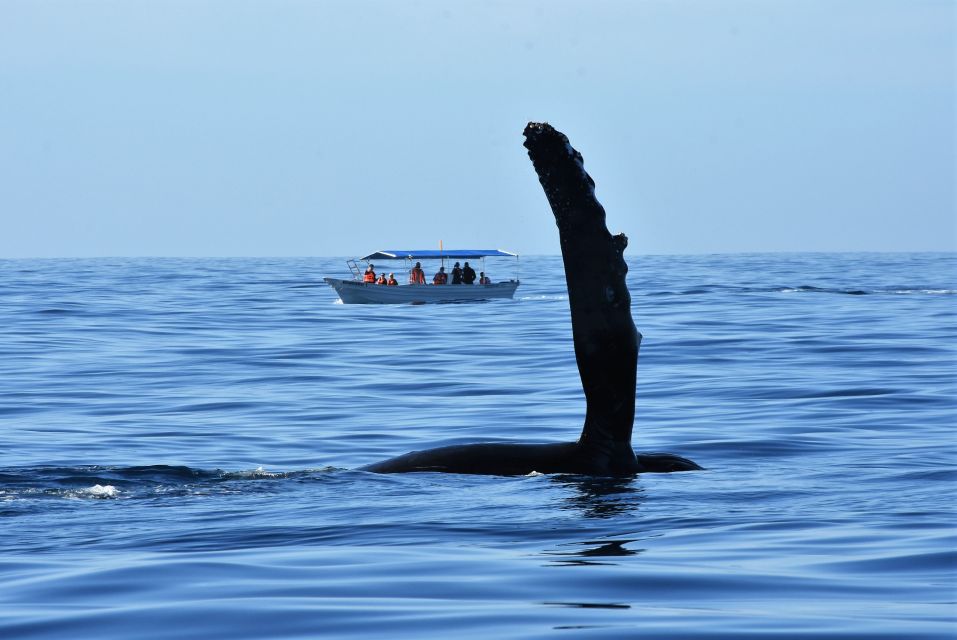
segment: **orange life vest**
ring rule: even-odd
[[[363,276],[363,282],[370,283],[376,283],[376,274],[372,271],[366,271]]]
[[[390,286],[397,286],[399,283],[394,278],[390,278],[387,283]]]
[[[387,282],[385,275],[383,274],[384,275],[380,275],[378,279],[376,280],[376,284],[384,285],[388,283]]]
[[[439,272],[434,275],[433,282],[435,284],[443,284],[443,285],[447,283],[447,275],[443,272]]]
[[[422,269],[418,268],[413,268],[410,275],[410,283],[415,284],[425,284],[425,275]]]

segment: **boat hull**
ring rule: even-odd
[[[344,304],[416,304],[450,302],[455,303],[504,298],[511,299],[519,284],[516,280],[495,283],[487,285],[430,285],[426,284],[389,286],[327,277],[323,279],[335,289]]]

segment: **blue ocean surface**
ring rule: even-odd
[[[0,638],[18,638],[835,638],[954,638],[957,633],[957,445],[957,254],[750,254],[740,255],[629,257],[629,281],[636,324],[643,335],[638,372],[635,449],[676,453],[696,460],[706,471],[610,479],[555,475],[488,477],[423,473],[379,476],[356,467],[415,449],[479,441],[550,442],[576,439],[584,416],[561,257],[523,257],[516,300],[469,304],[398,306],[342,305],[321,278],[348,274],[342,258],[0,260]],[[513,276],[511,260],[487,265],[494,279]]]

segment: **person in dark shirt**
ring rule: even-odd
[[[469,285],[473,284],[476,278],[476,272],[470,266],[468,262],[465,262],[462,273],[462,279],[463,283]]]
[[[451,273],[451,284],[455,285],[462,283],[462,270],[460,266],[459,262],[455,262],[454,266]]]

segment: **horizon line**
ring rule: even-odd
[[[346,254],[332,255],[243,255],[239,254],[227,255],[163,255],[155,254],[131,255],[116,254],[112,255],[76,255],[0,257],[1,261],[32,260],[90,260],[113,259],[149,259],[164,260],[187,259],[314,259],[347,259],[362,260],[360,258]],[[626,259],[645,256],[666,257],[690,257],[744,255],[785,255],[808,254],[828,255],[843,254],[957,254],[957,248],[941,250],[775,250],[753,251],[729,251],[682,253],[653,252],[636,254],[630,256],[626,255]],[[514,258],[529,257],[561,257],[561,253],[531,253],[527,254],[516,254]],[[400,260],[405,258],[395,258]]]

